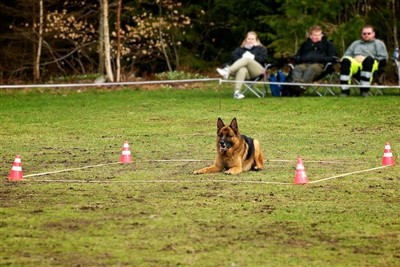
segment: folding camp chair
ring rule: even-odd
[[[263,73],[253,79],[249,80],[245,80],[244,84],[245,88],[245,90],[241,93],[245,94],[249,92],[253,93],[253,94],[259,98],[262,98],[266,96],[267,92],[267,84],[265,83],[267,80],[268,75],[267,70],[273,65],[271,64],[266,64],[264,67]],[[261,82],[265,82],[263,83],[261,85]]]
[[[325,64],[325,65],[323,73],[320,74],[314,81],[314,82],[318,83],[337,84],[339,80],[339,76],[335,70],[335,66],[336,62],[329,62]],[[319,88],[321,88],[317,85],[313,86],[311,86],[307,88],[311,93],[315,93],[320,96],[326,96],[328,93],[334,96],[336,95],[333,89],[335,87],[323,86],[324,90],[323,95],[320,91],[319,93]]]
[[[335,67],[336,62],[329,62],[325,64],[323,72],[315,78],[313,82],[320,83],[326,83],[330,84],[337,83],[338,79],[338,75],[335,71],[334,65]],[[300,86],[303,90],[303,92],[310,91],[311,94],[315,93],[316,94],[321,97],[327,95],[328,93],[334,96],[335,96],[335,94],[332,87],[327,86],[325,87],[324,85],[324,91],[323,93],[319,92],[319,87],[320,86],[317,85],[313,86]],[[288,65],[291,70],[293,70],[295,66],[292,63]]]
[[[398,76],[398,81],[400,87],[400,63],[399,59],[395,58],[393,58],[394,63],[396,68],[396,72]]]
[[[386,84],[386,75],[384,69],[385,65],[378,67],[378,70],[373,73],[373,78],[371,84],[376,84],[381,85]],[[383,92],[381,88],[371,88],[368,93],[368,94],[372,96],[383,95]],[[355,74],[351,77],[351,79],[353,84],[360,85],[360,76],[361,72],[360,70]],[[356,90],[358,89],[358,94],[360,88],[355,88],[353,89]],[[375,90],[373,91],[370,90]]]

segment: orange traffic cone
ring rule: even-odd
[[[298,158],[297,163],[295,176],[294,183],[297,184],[307,184],[308,182],[308,178],[305,171],[305,166],[304,168],[303,162],[301,158]]]
[[[23,180],[23,175],[21,163],[21,159],[20,155],[17,155],[15,158],[11,171],[9,177],[8,176],[9,181],[16,181]]]
[[[120,163],[130,163],[132,162],[132,158],[129,146],[128,141],[125,141],[123,146],[122,149],[122,153],[120,157]]]
[[[384,150],[384,153],[382,159],[382,165],[384,166],[388,166],[395,165],[395,161],[392,152],[389,142],[386,142]]]

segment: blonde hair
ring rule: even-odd
[[[249,35],[254,35],[256,40],[255,46],[256,44],[256,46],[260,45],[258,46],[263,46],[261,42],[258,37],[257,33],[254,31],[251,31],[247,32],[246,36],[242,42],[241,45],[241,47],[244,47],[246,44],[246,40]]]

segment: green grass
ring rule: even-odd
[[[241,101],[233,100],[230,86],[206,85],[192,90],[161,89],[85,90],[79,93],[75,89],[6,91],[0,92],[0,173],[2,177],[0,199],[1,266],[400,266],[400,222],[398,218],[400,209],[400,158],[400,99],[397,91],[390,95],[366,98],[354,97],[345,98],[329,97],[273,98],[258,99],[249,97]],[[216,121],[219,116],[227,123],[236,116],[241,133],[260,139],[267,162],[265,171],[248,172],[235,176],[219,174],[195,176],[191,172],[211,163],[215,156]],[[363,172],[303,186],[293,184],[297,156],[303,158],[308,178],[313,181],[380,166],[385,142],[390,142],[397,166]],[[72,171],[31,177],[19,182],[7,181],[14,157],[21,154],[24,175],[78,168]],[[111,164],[118,161],[124,140],[128,140],[135,163],[126,165]],[[109,165],[83,169],[79,168],[109,163]],[[270,184],[266,182],[279,182],[288,184]]]

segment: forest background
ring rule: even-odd
[[[339,57],[353,41],[359,38],[362,25],[369,24],[375,26],[377,37],[385,42],[390,56],[399,44],[400,27],[398,21],[400,14],[400,0],[328,0],[324,1],[308,0],[195,0],[189,1],[151,0],[82,0],[78,1],[36,0],[3,0],[0,4],[0,84],[8,84],[34,82],[50,82],[57,77],[75,77],[91,75],[105,75],[109,81],[122,81],[153,78],[155,73],[178,71],[206,74],[227,61],[232,50],[240,44],[247,31],[253,30],[257,32],[263,44],[268,48],[270,61],[280,61],[294,54],[305,37],[308,28],[314,24],[321,25],[330,40],[335,43]],[[395,80],[394,71],[387,73]]]

